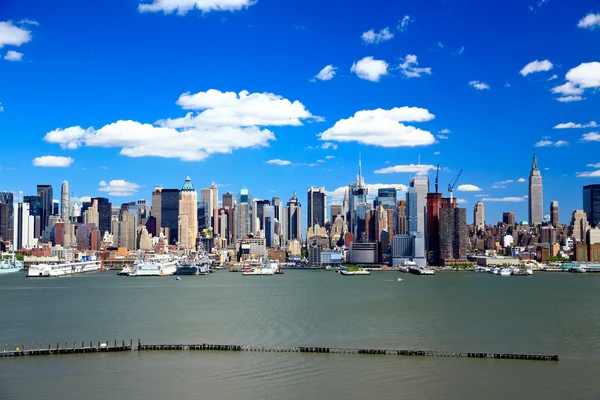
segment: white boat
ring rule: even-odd
[[[325,271],[332,271],[332,267],[329,265],[328,265],[324,267]]]
[[[513,273],[512,272],[510,268],[502,268],[499,273],[498,275],[503,276],[509,276]]]
[[[171,276],[175,274],[177,270],[178,263],[176,261],[166,260],[150,260],[148,261],[142,261],[134,263],[134,267],[129,276]]]
[[[23,270],[23,263],[15,258],[14,257],[11,259],[6,259],[0,260],[0,275],[2,275],[17,272]]]
[[[123,276],[129,276],[132,271],[132,267],[127,265],[117,274]]]
[[[421,275],[435,275],[435,271],[431,269],[422,268],[421,271]]]
[[[405,273],[409,273],[409,267],[405,266],[401,266],[399,269],[399,271]]]
[[[403,282],[403,279],[402,278],[398,278],[397,277],[396,282]]]
[[[33,265],[28,269],[27,277],[56,277],[72,275],[89,272],[99,271],[101,267],[101,261],[84,261],[82,262],[70,262],[58,264],[41,264]]]

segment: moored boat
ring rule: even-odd
[[[14,255],[12,259],[6,259],[0,260],[0,275],[12,273],[17,272],[23,270],[23,263],[15,258],[14,259]]]
[[[89,272],[99,271],[101,268],[101,261],[84,261],[82,262],[70,262],[58,264],[41,264],[33,265],[28,269],[27,277],[56,277],[72,275]]]

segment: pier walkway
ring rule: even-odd
[[[80,348],[74,342],[72,347],[67,344],[62,348],[58,343],[55,347],[50,344],[46,347],[41,344],[36,348],[33,344],[31,349],[25,350],[15,346],[14,350],[9,350],[6,345],[4,351],[0,351],[0,357],[11,357],[51,355],[67,355],[112,352],[151,351],[201,351],[224,352],[254,352],[332,354],[367,355],[423,357],[469,358],[484,359],[509,360],[546,361],[559,361],[558,355],[527,354],[468,352],[452,352],[428,350],[373,349],[317,347],[300,347],[223,345],[209,344],[158,344],[154,345],[142,344],[140,339],[135,347],[132,340],[127,344],[122,340],[120,344],[114,341],[114,345],[98,342],[96,346],[91,341],[88,347],[83,341]]]

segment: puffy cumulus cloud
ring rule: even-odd
[[[4,60],[10,61],[14,61],[16,62],[21,61],[24,55],[25,54],[15,51],[11,50],[7,52],[8,53],[4,56]]]
[[[600,163],[595,163],[597,164],[587,164],[588,167],[596,168],[600,168]]]
[[[577,26],[580,28],[589,29],[593,29],[596,27],[600,26],[600,13],[597,14],[589,13],[579,21]]]
[[[482,198],[482,201],[495,202],[524,202],[527,197],[528,196],[525,196],[521,197],[508,197],[496,198],[486,197]]]
[[[30,31],[22,27],[16,26],[10,21],[0,21],[0,48],[8,45],[11,46],[19,46],[32,40],[32,36]]]
[[[469,82],[469,85],[474,87],[475,89],[480,90],[486,90],[490,89],[490,86],[486,83],[476,80],[474,80]]]
[[[47,142],[59,144],[64,148],[75,149],[83,145],[91,147],[121,148],[120,154],[132,157],[154,156],[168,158],[178,158],[184,161],[200,161],[215,153],[230,153],[236,149],[244,148],[265,147],[276,138],[272,132],[259,126],[295,126],[302,125],[302,120],[319,118],[311,115],[300,102],[293,102],[272,94],[248,94],[245,90],[238,95],[230,92],[224,93],[214,90],[193,95],[186,93],[179,98],[178,103],[185,109],[203,110],[195,114],[189,113],[186,117],[158,121],[156,125],[132,121],[121,120],[98,129],[91,128],[85,129],[78,126],[50,131],[44,138]]]
[[[281,166],[286,166],[294,164],[292,162],[288,160],[276,159],[272,159],[268,161],[265,163]]]
[[[311,79],[311,82],[315,82],[316,80],[327,81],[333,79],[336,73],[337,68],[332,65],[327,65],[316,75]]]
[[[581,96],[586,89],[595,89],[600,88],[600,62],[590,62],[588,63],[583,63],[576,67],[575,67],[568,71],[565,77],[567,82],[562,85],[557,86],[551,89],[552,93],[563,95],[556,100],[563,102],[580,101],[586,99]]]
[[[65,168],[70,166],[74,162],[73,158],[69,157],[55,156],[42,156],[35,158],[32,162],[32,164],[37,167],[58,167]]]
[[[369,199],[372,200],[377,194],[379,189],[384,188],[394,188],[399,191],[407,191],[408,187],[404,184],[392,183],[377,183],[373,184],[365,184],[365,186],[368,190],[369,195]],[[328,202],[334,204],[338,202],[342,202],[348,186],[343,186],[331,191],[326,191],[328,198]]]
[[[367,80],[374,82],[379,82],[381,77],[388,74],[388,65],[385,61],[381,60],[375,60],[372,56],[368,56],[354,63],[351,68],[351,72],[355,73],[359,78]]]
[[[517,181],[517,182],[522,183],[526,182],[526,179],[522,178],[519,178]]]
[[[166,15],[175,12],[180,15],[184,15],[195,8],[203,12],[218,11],[235,11],[250,7],[251,6],[256,3],[256,0],[153,0],[150,3],[146,1],[142,2],[138,7],[139,12],[143,13],[148,12],[164,12]]]
[[[550,70],[553,68],[553,64],[548,60],[539,61],[538,59],[527,64],[520,72],[521,76],[526,76],[532,73],[541,72],[545,72]]]
[[[384,168],[374,171],[374,173],[379,174],[404,173],[426,173],[431,170],[435,170],[437,167],[433,165],[421,165],[409,164],[407,165],[398,165]]]
[[[542,139],[544,140],[539,141],[534,144],[535,147],[551,147],[549,146],[556,147],[561,147],[568,146],[569,142],[562,140],[554,141],[556,142],[546,139]]]
[[[431,68],[418,68],[418,63],[416,55],[409,54],[405,57],[403,62],[398,66],[404,76],[411,78],[419,77],[423,74],[427,74],[431,75]]]
[[[98,191],[107,193],[111,196],[120,197],[129,196],[133,196],[141,186],[137,184],[123,180],[111,180],[110,182],[102,181],[99,183],[99,187]]]
[[[600,170],[597,170],[595,171],[581,172],[577,172],[576,175],[577,177],[584,178],[596,177],[600,177]]]
[[[600,140],[600,133],[598,132],[590,132],[583,135],[582,136],[581,141],[584,142],[599,142]]]
[[[461,184],[463,185],[459,185],[456,190],[459,191],[468,192],[472,192],[481,191],[482,189],[475,185],[469,184]]]
[[[405,15],[399,22],[397,28],[397,30],[403,32],[407,30],[409,25],[414,22],[414,18],[409,15]]]
[[[552,129],[563,129],[584,128],[594,128],[600,126],[594,121],[590,121],[589,123],[583,124],[570,122],[566,123],[561,123],[553,127],[555,128]]]
[[[401,122],[425,122],[433,119],[434,115],[425,109],[405,106],[388,110],[381,109],[371,110],[364,110],[356,112],[354,116],[337,121],[334,126],[319,134],[320,140],[326,141],[349,142],[356,142],[364,144],[385,147],[410,147],[433,144],[436,140],[430,132],[406,125]]]
[[[375,44],[389,40],[393,38],[394,34],[390,31],[388,27],[376,32],[372,29],[363,33],[361,37],[364,43],[371,44]]]

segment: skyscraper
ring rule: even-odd
[[[162,189],[161,194],[161,227],[169,230],[168,234],[169,244],[176,244],[179,238],[178,234],[179,212],[179,189]]]
[[[529,220],[528,222],[530,226],[542,225],[543,215],[543,193],[542,178],[537,165],[537,161],[535,151],[534,152],[533,159],[529,179],[529,194],[528,198],[529,206]]]
[[[67,181],[63,181],[61,188],[61,219],[65,222],[70,221],[70,198],[69,185]]]
[[[53,212],[53,190],[51,185],[37,185],[37,194],[41,199],[40,231],[44,232],[49,222],[49,218]]]
[[[214,212],[216,207],[218,207],[218,188],[213,181],[209,188],[205,188],[201,189],[201,201],[207,204],[208,212],[208,216],[210,221],[209,224],[212,224],[214,219]]]
[[[551,214],[551,224],[556,228],[560,224],[559,217],[559,206],[558,201],[552,201],[550,206]]]
[[[451,260],[462,261],[466,260],[467,235],[466,222],[466,208],[457,208],[443,207],[440,211],[440,259],[445,266]]]
[[[324,187],[317,188],[309,187],[307,191],[307,205],[308,209],[307,216],[307,228],[311,228],[316,225],[323,227],[325,226],[326,216],[326,196]]]
[[[397,188],[379,188],[378,191],[377,201],[378,205],[382,205],[384,209],[389,210],[396,210],[397,204]]]
[[[179,216],[178,223],[179,241],[182,247],[186,249],[190,249],[195,247],[198,234],[198,204],[197,193],[193,185],[189,176],[188,176],[185,181],[183,186],[179,194]]]
[[[41,196],[23,196],[23,203],[29,204],[29,215],[34,217],[34,230],[33,232],[34,238],[41,238]]]
[[[212,202],[211,206],[213,210],[213,215],[214,213],[214,209],[218,208],[219,206],[219,201],[218,188],[214,182],[213,181],[209,188]]]
[[[362,175],[362,165],[360,157],[359,160],[359,169],[356,182],[352,183],[348,188],[348,214],[349,230],[354,236],[356,242],[361,242],[366,230],[366,223],[365,219],[367,210],[367,203],[368,189],[364,183],[364,179]]]
[[[600,184],[592,184],[583,187],[583,209],[586,213],[588,222],[592,227],[596,227],[600,222]]]
[[[266,246],[269,247],[274,247],[275,223],[275,210],[274,206],[270,205],[264,205],[264,227]]]
[[[287,203],[286,210],[284,218],[284,225],[285,229],[284,240],[286,244],[295,239],[302,243],[301,210],[301,205],[297,198],[296,194],[295,192]]]
[[[17,250],[24,248],[31,248],[34,244],[33,229],[34,231],[34,219],[29,212],[30,208],[28,203],[21,203],[17,203],[16,209],[14,212],[14,218],[13,225],[14,229],[13,242],[13,247]]]
[[[237,239],[244,239],[248,237],[250,232],[250,205],[252,201],[252,197],[248,190],[249,189],[241,189],[238,199],[237,214],[237,220],[236,233]]]
[[[514,212],[503,212],[503,223],[509,225],[514,225],[515,223],[515,216]]]
[[[155,217],[156,223],[157,235],[158,235],[162,226],[161,212],[162,206],[162,186],[155,186],[154,190],[152,194],[151,215]]]
[[[572,214],[571,226],[570,226],[573,237],[576,243],[585,243],[587,234],[590,228],[588,221],[587,213],[582,210],[575,210]]]
[[[91,199],[93,203],[96,200],[99,215],[98,220],[98,224],[97,229],[102,237],[106,232],[111,232],[112,227],[111,223],[112,205],[108,199],[103,197],[96,197]]]
[[[396,234],[408,234],[407,218],[407,214],[406,201],[401,199],[398,203],[396,227]]]
[[[222,204],[223,208],[227,208],[232,210],[234,207],[234,197],[232,193],[228,192],[222,195]]]
[[[13,193],[2,191],[0,194],[0,238],[4,240],[13,240],[14,220],[14,198]]]
[[[477,201],[475,205],[474,210],[474,225],[476,230],[482,230],[485,228],[484,209],[484,205],[481,201]]]
[[[419,231],[425,234],[426,230],[426,218],[427,196],[429,189],[429,177],[419,174],[412,178],[407,196],[407,205],[409,214],[408,216],[409,232]]]

